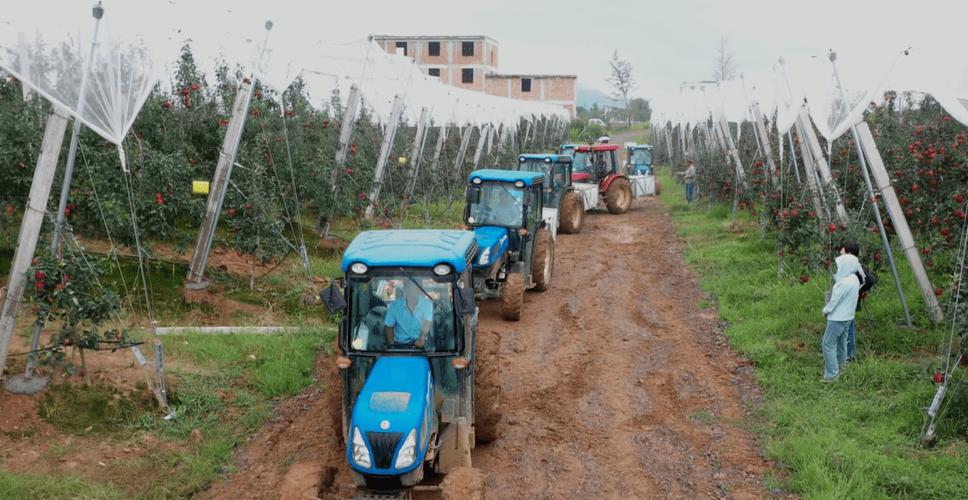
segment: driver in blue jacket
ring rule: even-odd
[[[388,344],[412,344],[420,349],[424,346],[432,324],[433,316],[433,304],[414,281],[409,279],[404,282],[404,291],[403,296],[398,298],[389,304],[384,320]]]

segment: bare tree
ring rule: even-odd
[[[721,81],[731,80],[735,78],[737,74],[737,70],[735,58],[735,54],[730,47],[728,39],[724,36],[720,38],[714,73],[714,80]]]
[[[631,127],[631,109],[632,92],[637,88],[632,73],[633,69],[631,63],[627,61],[619,59],[618,51],[616,49],[610,62],[611,76],[605,80],[613,89],[611,96],[615,99],[620,100],[624,105],[627,123]]]

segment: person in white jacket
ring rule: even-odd
[[[839,375],[840,371],[847,361],[847,337],[849,326],[854,320],[860,285],[860,281],[856,273],[861,270],[860,264],[856,256],[846,253],[842,249],[842,254],[835,260],[836,266],[835,281],[830,298],[823,309],[823,313],[827,320],[826,328],[822,341],[822,348],[824,360],[824,382],[833,382]]]

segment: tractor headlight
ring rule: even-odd
[[[491,248],[490,247],[486,248],[485,248],[483,252],[482,252],[478,262],[479,265],[487,265],[489,262],[490,258],[490,254]]]
[[[416,456],[416,434],[415,429],[412,429],[403,444],[399,452],[396,460],[394,466],[397,469],[408,467],[414,463]]]
[[[526,185],[525,184],[523,181],[519,180],[514,183],[514,185],[515,187],[522,188]]]
[[[358,427],[354,427],[352,443],[352,456],[355,463],[363,467],[367,468],[371,467],[371,461],[370,454],[364,441],[359,431]]]
[[[364,263],[360,262],[355,262],[357,263],[352,264],[351,268],[350,268],[353,273],[358,274],[364,274],[367,272],[368,268]]]
[[[441,276],[445,276],[451,273],[451,267],[446,264],[439,264],[433,267],[433,271],[435,275]]]

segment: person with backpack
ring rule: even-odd
[[[859,294],[856,307],[856,311],[862,310],[862,304],[866,296],[877,283],[878,279],[876,275],[866,266],[861,262],[859,262],[860,269],[856,274],[860,284]],[[856,314],[855,319],[851,321],[848,329],[847,338],[847,362],[854,361],[856,354]],[[841,253],[851,254],[859,259],[859,246],[853,242],[845,242],[841,248]]]
[[[824,375],[822,381],[828,383],[836,380],[847,361],[847,340],[849,328],[854,321],[861,283],[862,272],[859,261],[856,256],[848,251],[848,246],[852,251],[857,252],[857,247],[855,243],[846,243],[840,247],[840,255],[835,259],[836,266],[835,283],[830,296],[822,311],[827,320],[827,324],[821,344],[824,358]]]

